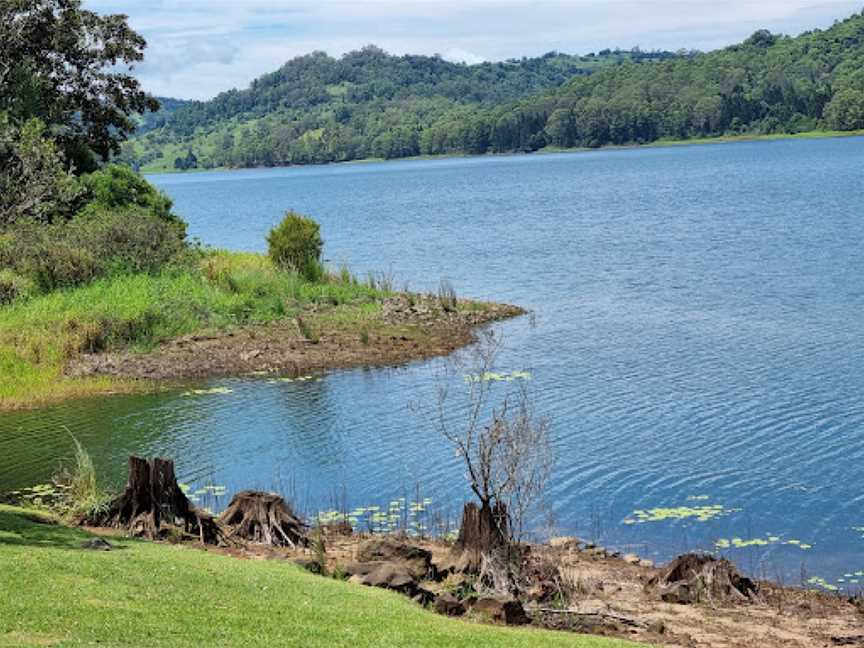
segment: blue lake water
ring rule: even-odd
[[[575,534],[663,561],[683,550],[716,548],[752,572],[798,583],[802,571],[854,589],[848,574],[864,568],[864,489],[864,138],[850,138],[368,164],[156,176],[150,179],[171,196],[193,235],[214,246],[263,251],[265,234],[288,207],[310,214],[321,223],[331,264],[348,263],[355,272],[389,271],[414,290],[435,290],[444,276],[465,296],[518,303],[534,313],[498,326],[507,343],[502,368],[530,371],[536,409],[552,419],[558,462],[551,491],[556,534]],[[244,487],[282,488],[309,509],[386,503],[416,490],[455,511],[466,493],[459,463],[428,422],[409,408],[411,401],[433,398],[438,360],[400,368],[335,372],[316,382],[272,384],[260,379],[219,380],[233,392],[194,397],[169,394],[98,399],[32,412],[0,415],[0,489],[43,480],[70,451],[69,429],[91,450],[103,472],[122,480],[129,452],[174,456],[184,481],[225,485],[229,492]],[[704,510],[708,521],[668,519],[683,508]]]

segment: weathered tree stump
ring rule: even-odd
[[[730,561],[707,555],[691,553],[680,556],[667,565],[660,574],[647,584],[646,589],[656,589],[664,601],[683,604],[702,603],[724,603],[749,601],[756,595],[758,588],[755,582],[742,575]]]
[[[193,535],[206,544],[219,544],[223,534],[212,516],[195,508],[179,487],[176,480],[173,461],[159,458],[148,460],[132,456],[129,459],[129,479],[125,492],[111,503],[106,511],[86,519],[85,523],[126,529],[131,535],[157,539],[163,537],[171,527],[180,529],[184,532]]]
[[[480,507],[473,503],[465,503],[458,539],[452,549],[455,571],[478,574],[484,565],[484,555],[488,557],[505,553],[510,546],[508,517],[506,507],[501,503],[491,506],[487,504]]]
[[[227,508],[220,517],[220,521],[229,528],[228,537],[232,539],[240,539],[267,545],[281,547],[293,547],[309,545],[305,532],[306,525],[296,516],[286,501],[279,494],[256,491],[243,491],[236,494]]]

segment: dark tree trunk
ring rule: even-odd
[[[309,543],[305,533],[305,525],[294,513],[286,501],[278,494],[255,491],[243,491],[235,495],[228,507],[220,517],[220,521],[230,529],[228,538],[245,540],[272,546],[287,547],[305,546]]]
[[[501,503],[491,506],[487,503],[480,507],[473,503],[465,503],[458,539],[452,549],[457,570],[468,573],[479,573],[483,564],[483,554],[490,556],[504,554],[510,545],[508,517],[505,504]]]
[[[206,544],[218,544],[222,537],[222,533],[212,516],[196,509],[177,485],[173,461],[159,458],[148,460],[132,456],[129,460],[129,480],[124,493],[110,504],[107,511],[84,520],[85,523],[127,529],[132,535],[156,539],[163,537],[171,527],[177,528]]]

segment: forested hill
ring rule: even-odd
[[[318,52],[292,59],[277,71],[254,80],[248,89],[228,91],[207,102],[181,102],[163,99],[163,111],[143,117],[137,138],[126,146],[124,157],[147,168],[173,168],[179,156],[178,166],[249,166],[329,162],[371,157],[398,157],[418,154],[429,143],[421,144],[421,134],[435,124],[457,123],[473,115],[561,85],[574,77],[629,62],[642,62],[675,58],[674,53],[609,50],[580,57],[551,52],[541,57],[471,65],[449,62],[435,56],[392,56],[371,45],[337,59]]]
[[[164,127],[140,137],[127,150],[127,157],[152,168],[196,166],[249,166],[317,163],[373,157],[393,158],[425,154],[533,151],[547,146],[586,147],[734,134],[762,134],[824,129],[853,130],[864,128],[864,12],[829,27],[790,38],[761,30],[739,45],[711,52],[680,55],[603,52],[603,56],[578,58],[551,53],[543,58],[476,66],[458,65],[427,57],[391,57],[372,47],[335,60],[318,53],[292,61],[279,71],[255,81],[249,90],[225,93],[210,102],[187,105],[169,117]]]

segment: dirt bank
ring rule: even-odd
[[[556,568],[561,582],[570,584],[567,600],[559,600],[555,605],[526,603],[525,608],[536,626],[564,631],[615,636],[652,645],[673,648],[826,648],[838,646],[864,646],[864,600],[759,581],[759,592],[750,602],[699,604],[666,603],[648,584],[663,570],[633,556],[621,556],[568,539],[556,539],[554,545],[532,545],[528,565],[546,570],[551,566]],[[328,535],[326,543],[329,570],[343,569],[358,559],[358,549],[368,536],[356,535]],[[249,546],[242,548],[208,550],[251,559],[273,558],[308,559],[315,558],[310,550],[286,550]],[[410,539],[410,543],[431,551],[434,564],[447,564],[451,546],[441,542]],[[442,584],[424,583],[426,587],[440,591]]]
[[[67,375],[77,377],[104,375],[125,378],[154,380],[187,379],[267,373],[291,376],[300,376],[316,371],[364,366],[387,366],[448,354],[472,341],[474,328],[484,324],[525,314],[516,306],[461,300],[454,307],[434,297],[410,295],[397,295],[377,305],[374,309],[342,305],[311,308],[294,317],[270,324],[252,325],[182,337],[159,346],[151,351],[89,354],[77,357],[66,368]]]

